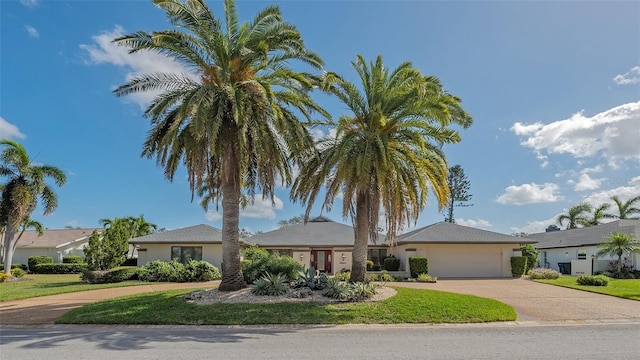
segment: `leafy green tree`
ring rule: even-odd
[[[565,221],[568,221],[566,229],[574,229],[580,226],[587,226],[589,222],[587,215],[591,210],[591,206],[585,203],[581,203],[576,205],[572,206],[566,214],[561,214],[557,219],[559,225],[562,226]]]
[[[296,27],[284,21],[278,6],[268,6],[257,14],[251,22],[240,23],[234,1],[225,0],[223,19],[216,18],[203,0],[153,0],[154,4],[165,12],[175,29],[152,32],[139,31],[113,40],[129,48],[130,52],[149,51],[171,57],[193,71],[195,76],[162,73],[148,74],[134,79],[114,90],[117,96],[149,91],[160,91],[144,113],[151,119],[151,129],[144,144],[142,155],[149,158],[155,157],[168,179],[172,180],[180,163],[185,165],[192,194],[202,184],[207,185],[209,195],[215,204],[222,203],[222,234],[224,270],[219,291],[233,291],[245,287],[240,264],[239,229],[239,213],[243,188],[251,199],[258,188],[264,198],[273,198],[277,180],[281,178],[286,185],[290,184],[292,157],[313,145],[313,139],[298,115],[310,120],[315,111],[328,115],[313,100],[310,93],[317,78],[293,68],[292,63],[301,62],[319,70],[323,66],[320,57],[306,48]]]
[[[121,265],[126,259],[126,255],[128,251],[127,233],[125,229],[120,227],[112,227],[100,232],[94,231],[88,240],[88,244],[83,250],[89,270],[108,270]]]
[[[128,241],[134,238],[151,234],[155,232],[158,227],[154,224],[146,221],[143,214],[137,217],[129,216],[121,218],[117,217],[113,219],[104,218],[99,221],[100,223],[106,230],[105,234],[109,233],[112,237],[116,235],[123,238],[127,245],[127,249],[124,254],[129,258],[129,250]],[[121,240],[117,241],[119,245]]]
[[[611,196],[612,201],[613,200],[617,207],[618,212],[615,214],[609,214],[610,218],[623,219],[640,219],[640,217],[632,217],[636,214],[640,214],[640,208],[635,207],[636,202],[640,204],[640,196],[633,197],[624,202],[616,196]]]
[[[460,165],[456,165],[449,168],[447,183],[450,193],[449,199],[445,209],[446,214],[445,218],[445,222],[456,223],[453,215],[454,211],[454,207],[464,207],[473,206],[473,204],[467,204],[465,203],[471,200],[472,196],[469,192],[470,188],[470,182],[466,176],[463,169]]]
[[[285,220],[280,220],[278,223],[278,228],[282,228],[303,223],[305,215],[301,214],[302,215],[295,216],[289,219]]]
[[[522,254],[523,257],[524,255],[527,259],[527,267],[525,273],[534,268],[535,268],[538,263],[538,253],[536,249],[530,244],[527,244],[521,248]]]
[[[601,257],[605,255],[616,256],[618,257],[617,267],[617,271],[621,273],[622,267],[622,256],[626,254],[630,254],[633,252],[640,252],[640,243],[636,241],[633,235],[625,233],[612,233],[606,242],[601,243],[598,247],[601,249],[596,254],[597,257]]]
[[[426,204],[430,185],[441,207],[448,201],[447,164],[441,145],[461,141],[458,132],[448,127],[453,123],[470,127],[471,117],[460,107],[460,99],[447,93],[436,76],[425,76],[407,61],[391,71],[385,69],[381,56],[369,64],[360,55],[352,64],[359,76],[361,85],[356,85],[333,73],[327,73],[323,85],[349,108],[350,114],[341,116],[336,125],[336,136],[323,139],[317,145],[317,149],[301,164],[300,172],[292,188],[291,198],[307,204],[305,217],[308,217],[319,191],[326,186],[326,193],[322,208],[329,210],[338,193],[343,195],[342,217],[351,217],[355,230],[355,236],[351,277],[352,282],[365,281],[368,239],[376,241],[380,209],[384,209],[388,241],[393,243],[404,222],[416,221],[419,214]]]
[[[0,141],[0,145],[5,146],[0,155],[0,176],[6,177],[7,181],[2,189],[2,193],[0,205],[0,226],[5,228],[3,245],[4,249],[4,258],[3,258],[5,273],[10,274],[13,255],[19,237],[16,235],[21,225],[28,224],[31,215],[37,206],[39,197],[44,208],[44,215],[52,213],[56,208],[58,203],[56,194],[46,182],[46,178],[51,178],[57,186],[65,185],[66,177],[60,169],[49,165],[34,165],[25,148],[17,142],[5,139]]]

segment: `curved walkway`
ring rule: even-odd
[[[533,321],[542,322],[565,321],[640,321],[640,301],[630,300],[538,283],[524,279],[492,279],[450,280],[446,279],[433,283],[390,283],[386,285],[436,290],[466,294],[495,299],[514,307],[518,315],[517,321]],[[141,293],[178,289],[199,288],[213,288],[218,286],[219,281],[204,283],[156,283],[145,285],[87,291],[4,302],[0,302],[0,325],[28,325],[53,324],[56,319],[71,309],[102,300]]]

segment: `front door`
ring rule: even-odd
[[[311,266],[315,268],[318,271],[322,273],[331,273],[332,260],[331,256],[332,250],[311,250]]]

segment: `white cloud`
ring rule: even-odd
[[[254,202],[243,209],[240,210],[240,218],[259,218],[274,219],[276,218],[276,214],[274,210],[281,210],[284,206],[283,202],[279,197],[274,197],[274,201],[273,205],[270,199],[263,199],[257,196]],[[216,221],[222,219],[222,212],[210,210],[205,214],[205,218],[210,221]]]
[[[547,203],[559,201],[563,198],[557,194],[559,187],[558,185],[551,183],[540,184],[533,183],[529,184],[524,184],[517,186],[510,186],[506,188],[504,193],[497,198],[495,202],[502,204],[510,204],[519,205],[539,203]]]
[[[635,66],[627,72],[623,74],[620,74],[614,77],[613,80],[616,84],[621,85],[627,85],[640,83],[640,66]]]
[[[640,176],[623,179],[607,179],[610,181],[616,181],[625,182],[627,186],[622,186],[599,192],[593,193],[585,198],[584,202],[588,203],[595,206],[605,203],[611,204],[612,208],[610,208],[609,212],[614,212],[616,208],[615,204],[610,198],[613,196],[617,196],[620,200],[625,201],[640,194]]]
[[[5,120],[4,118],[0,117],[0,139],[9,139],[16,138],[23,139],[27,136],[20,132],[17,126],[14,125]]]
[[[34,8],[38,6],[39,4],[39,0],[20,0],[20,3],[25,6],[27,7]]]
[[[456,224],[464,226],[472,227],[477,228],[489,228],[493,226],[489,221],[482,219],[466,219],[458,218],[460,219],[455,219]]]
[[[98,35],[92,37],[93,43],[89,45],[85,44],[78,45],[82,50],[86,51],[89,56],[88,64],[100,64],[105,63],[115,65],[127,69],[128,72],[125,77],[121,82],[123,84],[134,78],[145,74],[156,73],[166,73],[185,74],[189,76],[194,76],[188,69],[176,61],[163,55],[146,51],[140,51],[129,55],[127,47],[120,46],[112,42],[115,38],[123,36],[125,32],[123,28],[116,25],[112,31],[105,31]],[[144,109],[160,91],[146,91],[148,92],[136,93],[129,95],[131,99]]]
[[[640,137],[640,101],[621,105],[590,117],[586,117],[582,112],[574,114],[568,119],[556,121],[548,124],[537,123],[533,124],[525,124],[517,122],[510,128],[515,134],[526,138],[520,145],[532,148],[540,160],[547,161],[539,155],[542,151],[548,154],[569,154],[576,158],[586,158],[600,155],[608,160],[610,166],[615,167],[618,161],[631,159],[640,161],[640,147],[637,142]]]
[[[582,173],[579,177],[578,181],[569,180],[567,183],[574,185],[574,190],[577,191],[595,190],[599,188],[604,180],[606,180],[605,178],[597,179],[592,178],[586,173]]]
[[[512,233],[521,233],[532,234],[544,232],[549,225],[557,225],[556,219],[561,214],[557,214],[557,215],[549,219],[545,220],[528,222],[526,226],[520,227],[511,227]]]
[[[38,30],[34,28],[35,27],[29,25],[25,25],[25,28],[30,37],[35,38],[39,38],[39,34]]]

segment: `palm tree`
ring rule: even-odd
[[[313,139],[296,113],[310,121],[313,112],[326,113],[311,98],[310,91],[318,79],[310,74],[293,70],[290,63],[299,61],[320,70],[322,64],[320,57],[306,48],[297,29],[283,20],[278,6],[269,6],[257,14],[251,22],[240,24],[233,0],[224,1],[224,19],[217,19],[203,0],[153,0],[154,4],[165,12],[175,29],[149,33],[141,31],[113,40],[135,52],[145,50],[171,57],[192,70],[194,74],[157,73],[140,76],[115,90],[117,96],[146,91],[161,91],[143,113],[151,119],[151,129],[143,146],[142,156],[149,158],[155,157],[168,179],[172,180],[180,163],[185,164],[192,193],[202,185],[206,185],[208,194],[216,205],[222,203],[223,276],[219,291],[232,291],[246,287],[240,265],[239,226],[240,201],[243,188],[251,199],[259,189],[262,196],[273,199],[277,179],[282,178],[287,185],[291,182],[291,157],[313,146]]]
[[[610,206],[610,204],[606,203],[604,203],[597,207],[593,210],[593,213],[591,218],[587,218],[587,223],[586,221],[585,226],[596,226],[602,223],[602,219],[612,218],[614,216],[610,216],[612,215],[606,213]]]
[[[580,226],[586,226],[589,222],[585,214],[591,212],[591,206],[585,203],[581,203],[571,207],[567,214],[561,214],[557,219],[559,225],[562,226],[564,221],[568,221],[566,229],[574,229]]]
[[[0,176],[8,176],[8,181],[3,186],[0,207],[0,226],[5,226],[4,247],[4,259],[5,273],[10,274],[13,255],[16,244],[19,238],[15,236],[21,225],[30,226],[30,217],[37,205],[39,197],[44,207],[44,214],[48,215],[57,208],[57,197],[53,190],[46,182],[46,178],[52,178],[56,186],[62,186],[67,181],[63,172],[57,168],[49,165],[33,165],[31,160],[25,148],[20,144],[14,141],[5,139],[0,141],[0,145],[6,146],[0,154]]]
[[[629,254],[632,252],[640,252],[640,244],[635,240],[633,235],[625,233],[612,233],[607,241],[599,245],[600,250],[596,254],[597,258],[605,255],[616,256],[618,257],[617,268],[618,272],[621,272],[622,266],[622,256],[625,254]]]
[[[342,192],[343,200],[342,216],[351,217],[355,231],[352,268],[350,282],[363,281],[365,277],[368,241],[377,239],[380,206],[385,212],[388,241],[392,243],[405,222],[415,221],[426,204],[430,185],[441,208],[449,196],[447,181],[447,161],[441,149],[442,144],[460,142],[460,135],[447,127],[452,123],[470,126],[472,119],[460,106],[460,100],[445,92],[437,77],[423,75],[407,61],[392,71],[385,69],[381,56],[368,64],[361,55],[352,63],[362,82],[362,91],[354,84],[332,73],[327,74],[324,85],[344,103],[352,113],[338,118],[336,138],[329,137],[319,142],[317,148],[301,166],[299,175],[293,184],[291,198],[307,204],[305,219],[309,217],[310,211],[319,192],[326,184],[326,193],[322,208],[330,210],[335,197]]]
[[[620,219],[640,219],[640,217],[630,217],[635,214],[640,214],[640,208],[634,207],[634,204],[640,202],[640,195],[629,199],[625,202],[623,202],[616,196],[611,196],[611,198],[617,206],[618,212],[617,214],[610,214],[610,217]]]

